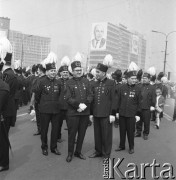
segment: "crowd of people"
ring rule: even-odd
[[[12,47],[7,38],[1,38],[0,43],[0,117],[0,171],[9,170],[9,151],[10,143],[8,138],[10,127],[15,126],[17,111],[21,106],[30,104],[30,111],[35,110],[37,131],[34,135],[41,135],[41,151],[44,156],[48,156],[48,149],[56,155],[61,155],[56,143],[62,143],[62,125],[64,120],[66,120],[68,135],[68,154],[66,161],[71,163],[73,156],[85,160],[86,158],[81,152],[87,128],[93,123],[94,133],[95,152],[88,157],[91,158],[101,157],[106,158],[110,158],[112,149],[113,135],[112,131],[113,125],[119,127],[120,137],[120,142],[116,151],[121,151],[125,149],[126,136],[127,136],[129,147],[129,154],[134,154],[134,138],[143,136],[144,141],[148,139],[150,131],[150,121],[156,121],[156,129],[160,128],[160,121],[163,115],[165,101],[168,94],[168,89],[166,85],[167,78],[162,71],[157,75],[154,67],[149,68],[145,73],[132,61],[127,70],[123,73],[119,68],[111,74],[107,74],[108,68],[112,66],[113,58],[110,54],[106,55],[102,62],[97,64],[97,66],[86,73],[83,72],[82,63],[82,56],[78,52],[71,63],[66,55],[61,61],[61,66],[57,70],[57,58],[56,54],[52,52],[39,64],[33,65],[31,69],[21,67],[21,63],[18,59],[14,63],[14,67],[11,66],[12,62]],[[48,146],[48,129],[51,122],[51,128],[50,143]],[[172,120],[176,120],[175,115]]]

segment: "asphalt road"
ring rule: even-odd
[[[31,122],[32,117],[27,114],[27,107],[23,107],[18,112],[18,119],[15,127],[10,129],[10,139],[13,150],[13,158],[10,153],[10,167],[9,171],[3,172],[0,173],[0,180],[99,180],[103,179],[103,173],[104,171],[102,158],[91,159],[87,157],[94,152],[94,140],[93,125],[88,128],[83,146],[82,153],[88,158],[84,161],[74,157],[71,163],[67,163],[65,160],[67,156],[67,131],[64,130],[65,122],[64,123],[62,134],[65,141],[61,143],[58,143],[58,148],[62,154],[61,156],[57,156],[49,152],[47,157],[42,155],[40,145],[41,147],[40,136],[33,136],[33,134],[36,130],[36,126],[35,122]],[[165,108],[165,115],[161,122],[160,130],[155,129],[154,122],[151,122],[151,127],[149,139],[145,141],[142,137],[135,139],[135,153],[131,155],[128,152],[128,142],[126,142],[126,150],[117,153],[115,150],[119,143],[119,128],[113,128],[113,146],[111,158],[115,158],[114,163],[119,159],[125,158],[124,159],[117,170],[118,174],[120,169],[124,175],[124,173],[131,168],[128,167],[129,163],[133,163],[138,170],[139,175],[141,178],[142,163],[147,163],[152,164],[154,160],[161,165],[157,169],[156,174],[161,180],[160,172],[167,167],[163,167],[164,163],[170,163],[171,167],[173,167],[172,172],[176,177],[176,123],[172,122],[173,108],[173,100],[168,98]],[[151,168],[147,167],[145,173],[146,180],[151,180],[152,178]],[[115,172],[114,179],[121,179]],[[48,135],[50,136],[50,131]]]

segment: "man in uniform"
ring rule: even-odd
[[[0,172],[3,171],[8,170],[9,168],[9,142],[7,132],[2,115],[6,108],[8,108],[7,106],[7,102],[6,102],[9,97],[9,85],[6,83],[0,78]],[[2,68],[4,64],[2,61],[3,56],[0,56],[0,73],[2,69]],[[2,46],[0,44],[0,52]]]
[[[61,61],[61,66],[59,70],[59,72],[61,76],[60,81],[61,79],[61,87],[60,104],[60,108],[61,110],[60,115],[58,135],[58,141],[60,144],[63,140],[61,135],[61,131],[63,123],[63,120],[66,120],[67,123],[67,115],[66,117],[68,106],[66,100],[66,83],[69,79],[69,75],[68,66],[70,61],[68,57],[66,55]]]
[[[120,151],[125,149],[126,134],[127,134],[129,145],[129,154],[135,153],[134,152],[134,140],[135,124],[136,120],[140,120],[139,116],[137,116],[140,111],[140,107],[141,91],[139,87],[139,86],[136,85],[137,66],[135,63],[131,62],[127,74],[127,84],[122,85],[118,93],[117,104],[117,112],[116,117],[119,118],[120,141],[120,144],[118,149],[116,149],[116,151]]]
[[[4,81],[9,85],[10,91],[9,97],[6,101],[8,109],[7,107],[3,113],[3,116],[5,120],[5,122],[7,134],[9,133],[10,127],[14,127],[15,126],[17,109],[16,110],[15,101],[15,95],[16,91],[18,88],[18,81],[16,76],[14,72],[11,67],[12,53],[12,47],[8,39],[4,37],[0,40],[0,44],[6,49],[6,52],[2,53],[5,54],[5,57],[2,58],[3,60],[2,70],[3,74],[3,81]]]
[[[56,76],[56,62],[57,58],[55,54],[51,52],[48,56],[47,58],[46,65],[46,76],[40,82],[35,94],[36,94],[36,101],[39,105],[39,109],[41,117],[41,123],[40,121],[41,127],[41,138],[42,144],[41,146],[43,155],[47,156],[48,154],[48,148],[47,137],[49,125],[50,121],[52,126],[51,130],[51,134],[50,147],[51,152],[57,155],[58,155],[62,154],[58,151],[57,146],[57,139],[59,122],[60,112],[59,100],[60,96],[61,82],[55,78]]]
[[[43,60],[41,64],[38,64],[37,73],[38,75],[34,80],[32,84],[32,92],[33,92],[31,100],[32,106],[34,105],[36,116],[37,131],[38,132],[34,133],[34,136],[42,134],[41,133],[41,116],[39,110],[39,105],[37,101],[36,102],[36,98],[35,94],[38,87],[40,83],[40,81],[42,81],[45,77],[46,67],[44,63],[44,62]]]
[[[104,64],[100,63],[97,65],[96,70],[96,75],[97,81],[93,83],[92,88],[94,97],[92,105],[92,109],[94,122],[94,133],[95,147],[95,151],[91,156],[90,154],[89,158],[93,158],[100,157],[109,158],[111,153],[112,145],[112,121],[115,121],[115,111],[113,114],[113,110],[116,107],[113,107],[115,98],[115,81],[111,80],[106,77],[106,73],[108,69],[108,67],[104,61]],[[112,55],[106,55],[105,60],[106,60],[108,56],[111,60],[112,59]]]
[[[68,155],[66,159],[67,162],[71,162],[73,154],[73,152],[75,156],[81,159],[87,159],[81,154],[82,146],[89,121],[90,109],[90,104],[92,100],[93,99],[89,81],[85,78],[82,77],[82,69],[80,60],[81,60],[80,54],[75,55],[75,61],[71,63],[73,78],[67,81],[67,88],[66,97],[68,105],[67,117],[68,131]],[[76,134],[78,133],[75,154],[74,151],[74,147]]]
[[[150,120],[151,114],[150,110],[154,110],[155,104],[155,98],[156,100],[155,92],[155,88],[151,85],[150,84],[150,74],[146,73],[144,73],[143,76],[143,82],[141,88],[141,101],[140,105],[141,107],[141,111],[140,122],[139,120],[136,124],[136,128],[137,132],[136,131],[135,137],[141,137],[142,127],[144,123],[143,137],[145,141],[146,139],[147,141],[149,133],[150,129]]]

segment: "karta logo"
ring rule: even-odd
[[[124,160],[124,158],[120,159],[119,157],[116,162],[115,159],[116,158],[109,159],[111,158],[105,158],[103,161],[104,171],[103,178],[106,179],[116,179],[116,176],[118,180],[119,178],[124,179],[166,179],[175,179],[173,167],[170,163],[165,163],[161,165],[155,161],[157,160],[155,159],[154,158],[152,163],[142,163],[138,165],[134,163],[128,163],[126,166],[127,170],[126,170],[122,172],[121,167]],[[150,177],[146,177],[146,169],[148,169],[148,167],[151,171],[149,172],[151,172]],[[157,170],[157,167],[161,169]]]

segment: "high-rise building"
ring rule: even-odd
[[[20,59],[23,67],[26,66],[30,66],[34,64],[40,63],[44,58],[46,58],[50,50],[50,46],[51,40],[49,37],[44,37],[33,35],[23,34],[23,33],[18,31],[10,30],[10,19],[8,18],[0,17],[0,36],[6,36],[10,41],[12,45],[13,49],[13,60],[17,60]]]
[[[137,65],[143,69],[145,67],[146,45],[146,41],[140,33],[134,32],[129,31],[126,27],[120,24],[119,26],[109,23],[95,23],[93,24],[92,33],[92,38],[90,47],[89,58],[89,67],[94,67],[98,64],[96,63],[102,62],[106,54],[110,54],[112,55],[114,60],[114,64],[110,71],[112,71],[118,68],[122,69],[123,70],[127,69],[131,61],[135,62]],[[96,43],[96,39],[98,39],[97,43]],[[95,44],[100,44],[97,46]]]
[[[22,62],[22,66],[30,66],[34,64],[40,63],[44,58],[46,58],[50,50],[50,45],[51,39],[47,37],[43,37],[34,35],[22,34],[21,32],[10,30],[9,33],[9,39],[12,44],[13,48],[13,59],[15,60],[20,59]]]
[[[8,36],[8,35],[10,27],[10,19],[9,18],[1,17],[0,18],[0,37],[3,36],[9,37]]]

